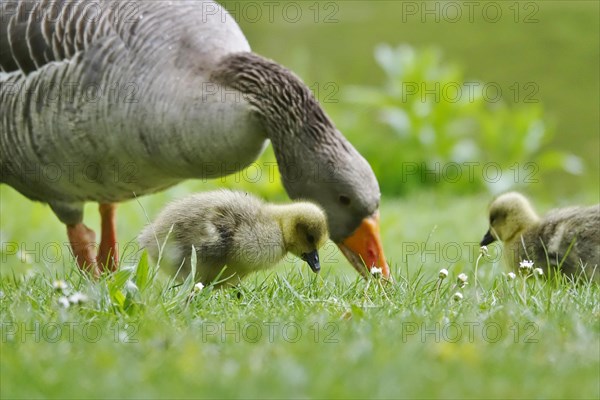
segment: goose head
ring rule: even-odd
[[[366,277],[373,266],[381,268],[385,277],[389,277],[390,273],[384,254],[379,231],[379,214],[380,190],[377,180],[369,164],[346,139],[327,116],[307,86],[293,73],[280,65],[253,53],[237,53],[221,59],[210,78],[219,84],[240,91],[255,109],[273,146],[284,187],[291,199],[305,199],[316,203],[322,207],[327,217],[329,235],[357,271]]]
[[[320,262],[318,253],[318,249],[324,245],[328,238],[327,220],[324,212],[317,206],[311,203],[305,202],[297,202],[290,205],[279,206],[275,206],[277,210],[274,214],[280,225],[282,230],[283,240],[287,251],[288,251],[305,261],[315,273],[320,271]]]
[[[481,246],[490,244],[497,240],[504,242],[511,242],[514,240],[527,229],[537,222],[539,218],[527,198],[519,193],[515,192],[510,192],[501,195],[492,202],[489,208],[489,229],[480,243]]]

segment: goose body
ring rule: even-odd
[[[500,196],[490,204],[490,228],[480,245],[486,245],[500,239],[504,245],[504,255],[508,263],[516,269],[523,260],[533,261],[535,266],[541,268],[547,273],[559,268],[561,272],[571,277],[585,276],[600,282],[600,205],[584,207],[571,207],[553,210],[540,219],[526,197],[516,192],[510,192]]]
[[[181,266],[184,274],[189,273],[192,248],[196,248],[196,279],[206,284],[218,278],[236,281],[251,272],[269,268],[276,264],[290,251],[307,262],[316,273],[320,270],[318,250],[328,238],[326,216],[320,208],[312,203],[300,202],[283,205],[266,204],[257,198],[246,193],[231,191],[216,191],[191,195],[173,202],[166,207],[153,222],[146,227],[139,236],[139,244],[148,250],[150,256],[157,260],[162,246],[162,263],[171,271],[177,271]]]
[[[81,267],[98,272],[97,261],[116,267],[115,203],[166,188],[189,178],[216,178],[243,169],[261,154],[268,142],[272,142],[285,189],[290,197],[313,200],[326,211],[331,237],[338,244],[353,266],[363,274],[374,265],[389,273],[379,235],[378,212],[380,195],[378,183],[369,165],[335,127],[307,87],[295,74],[274,62],[251,52],[249,44],[234,19],[218,3],[185,1],[38,1],[22,2],[1,1],[0,40],[0,179],[31,199],[47,203],[66,226],[73,251]],[[89,201],[100,202],[102,233],[98,258],[92,250],[96,235],[83,224],[83,203]]]
[[[3,117],[1,143],[3,150],[0,160],[3,170],[2,179],[28,197],[49,203],[66,223],[69,217],[60,215],[62,210],[75,212],[86,201],[117,202],[166,188],[188,178],[213,178],[242,169],[258,157],[266,145],[267,137],[252,114],[248,104],[241,95],[226,94],[208,80],[213,61],[231,53],[250,51],[250,47],[233,19],[229,17],[222,23],[220,14],[208,14],[194,2],[173,2],[178,6],[170,6],[165,2],[88,2],[82,1],[65,8],[59,20],[47,28],[39,23],[50,19],[56,8],[43,8],[48,2],[22,2],[13,10],[16,2],[3,2],[3,15],[14,15],[11,19],[3,18],[9,44],[2,52],[2,96],[0,105]],[[38,18],[17,22],[20,16],[37,12]],[[43,60],[33,54],[35,48],[43,50]],[[19,41],[19,34],[27,31],[27,40]],[[85,20],[98,22],[94,24],[80,25]]]

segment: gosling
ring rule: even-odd
[[[318,250],[328,239],[327,219],[323,210],[314,204],[306,202],[296,202],[284,205],[268,204],[249,194],[236,191],[222,190],[191,195],[173,202],[165,207],[154,221],[143,230],[138,239],[140,244],[154,260],[158,260],[160,248],[164,245],[160,264],[174,272],[180,269],[187,276],[191,270],[192,245],[196,252],[196,280],[208,285],[218,279],[232,285],[251,272],[270,268],[276,264],[289,252],[303,259],[315,273],[321,271]]]
[[[580,278],[584,274],[591,280],[599,281],[600,251],[600,205],[585,207],[570,207],[551,211],[543,218],[539,217],[526,197],[516,192],[509,192],[498,197],[491,203],[489,211],[489,229],[480,244],[487,245],[497,240],[503,241],[505,257],[508,264],[516,268],[522,260],[530,260],[544,271],[546,276],[558,270],[572,278]]]

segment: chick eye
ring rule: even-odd
[[[313,244],[315,240],[314,236],[309,234],[308,236],[307,234],[307,241],[311,244]]]
[[[339,200],[341,204],[346,206],[350,204],[351,202],[350,198],[348,196],[342,195],[339,198]]]
[[[499,215],[496,213],[492,213],[494,214],[490,215],[490,225],[494,225],[495,222],[499,219]]]

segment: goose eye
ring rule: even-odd
[[[342,195],[339,198],[339,200],[341,204],[346,206],[350,204],[351,202],[350,198],[348,196]]]
[[[315,240],[314,236],[309,234],[308,236],[307,234],[307,241],[311,244],[313,244]]]

